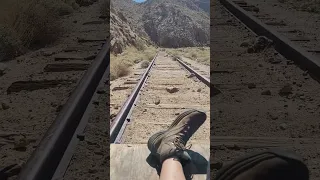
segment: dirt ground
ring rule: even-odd
[[[110,82],[110,93],[111,91],[110,98],[110,123],[112,123],[116,115],[120,110],[122,106],[135,87],[138,82],[139,82],[140,78],[143,74],[146,69],[141,67],[141,62],[130,68],[130,74],[124,77],[116,79],[116,80]]]
[[[311,175],[311,179],[315,180],[319,178],[319,164],[320,156],[316,149],[319,147],[318,142],[311,146],[303,145],[301,138],[318,138],[320,132],[318,118],[320,114],[320,95],[319,97],[320,86],[318,82],[310,77],[310,75],[296,66],[293,62],[284,58],[272,48],[268,48],[263,51],[256,53],[247,53],[251,42],[255,40],[256,36],[249,31],[224,9],[218,2],[211,4],[212,15],[211,20],[212,24],[211,29],[212,34],[211,39],[211,80],[216,87],[221,90],[221,93],[211,98],[212,107],[211,111],[212,117],[213,130],[211,145],[215,144],[214,137],[235,137],[244,138],[251,137],[262,138],[267,137],[279,139],[284,138],[288,138],[295,139],[302,142],[281,148],[291,150],[301,154],[310,169]],[[213,159],[220,161],[224,164],[233,160],[247,153],[266,149],[268,145],[264,145],[260,148],[255,147],[247,148],[240,146],[237,148],[222,147],[214,150]],[[262,144],[272,143],[275,140],[265,141],[261,140]],[[213,172],[217,171],[220,167],[212,167]],[[246,145],[250,145],[249,141]],[[235,143],[235,147],[239,146]]]
[[[109,92],[110,94],[109,86],[109,82],[108,78],[102,80],[102,83],[97,92],[98,97],[96,101],[94,101],[94,108],[92,112],[87,125],[83,133],[85,137],[84,141],[79,142],[73,155],[67,170],[64,175],[64,179],[70,180],[91,179],[98,180],[98,179],[102,180],[109,176],[109,172],[108,168],[109,164],[109,130],[107,122],[110,112],[108,111],[109,107]]]
[[[320,51],[316,51],[320,49],[319,39],[320,35],[320,14],[313,12],[303,11],[296,7],[300,7],[304,4],[313,2],[311,1],[295,1],[297,0],[289,1],[285,1],[281,3],[279,0],[272,0],[268,1],[258,0],[246,0],[244,1],[259,8],[259,12],[254,14],[263,14],[270,19],[262,19],[263,22],[281,22],[285,24],[285,26],[273,26],[277,31],[289,39],[295,41],[293,42],[306,50],[313,51],[312,54],[320,59]],[[316,4],[318,2],[312,1]]]
[[[1,156],[0,165],[5,166],[13,164],[23,164],[35,149],[41,138],[52,123],[85,71],[101,48],[102,43],[106,40],[107,35],[107,24],[104,19],[100,18],[100,4],[98,2],[88,7],[81,7],[78,12],[64,17],[60,23],[64,30],[64,34],[56,43],[49,46],[27,54],[5,63],[9,68],[0,78],[0,101],[1,105],[0,112],[0,119],[1,123],[0,128],[0,152]],[[83,40],[95,40],[90,42],[83,42]]]

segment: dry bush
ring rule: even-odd
[[[135,48],[136,46],[137,50],[142,51],[146,50],[145,42],[143,40],[139,39],[135,42]]]
[[[189,58],[193,60],[195,60],[201,63],[201,64],[210,65],[210,48],[208,47],[188,47],[188,48],[168,49],[167,50],[168,53],[173,56],[174,60],[177,57],[181,57],[181,56]]]
[[[177,55],[173,55],[172,58],[175,62],[176,61],[181,59],[181,57]]]
[[[142,53],[144,53],[143,56],[144,54],[144,59],[148,61],[154,60],[152,59],[155,57],[156,53],[156,49],[152,47],[148,47],[148,49],[147,49]]]
[[[114,80],[118,78],[126,75],[130,72],[129,70],[132,65],[139,63],[142,61],[145,61],[149,63],[154,57],[156,54],[157,49],[151,46],[146,46],[146,50],[142,51],[141,51],[136,48],[132,46],[126,48],[123,53],[115,55],[111,53],[110,59],[111,63],[110,70],[110,76],[111,80]],[[125,73],[120,73],[120,72],[124,72]],[[141,63],[145,64],[144,62]]]
[[[147,68],[149,65],[149,61],[144,60],[144,61],[141,62],[140,67],[143,68]]]
[[[146,58],[148,61],[152,61],[156,54],[155,53],[154,51],[153,53],[151,52],[148,54],[146,54]]]
[[[110,64],[110,79],[113,80],[118,78],[121,77],[128,75],[130,72],[129,65],[123,61],[112,61]]]
[[[73,11],[72,7],[65,3],[61,1],[51,0],[42,1],[40,0],[36,0],[28,1],[28,3],[24,0],[26,3],[21,4],[19,8],[21,13],[18,14],[14,23],[14,28],[19,35],[19,37],[23,43],[24,47],[35,47],[37,48],[43,46],[56,40],[59,35],[60,31],[59,25],[56,23],[60,16],[69,14]]]
[[[10,56],[12,55],[16,56],[19,55],[24,51],[20,51],[20,49],[34,48],[39,48],[52,42],[56,40],[59,36],[60,30],[59,26],[57,22],[61,16],[66,15],[72,13],[74,9],[78,7],[75,0],[0,0],[0,24],[2,24],[2,30],[0,33],[1,41],[0,43],[2,47],[8,47],[1,51],[6,51],[5,54],[12,54],[6,57],[14,58]],[[6,34],[6,38],[2,37]],[[0,53],[4,54],[3,52]]]
[[[133,62],[136,64],[140,63],[142,60],[139,58],[135,58],[135,60]]]
[[[174,57],[175,56],[179,56],[180,53],[181,55],[181,52],[179,52],[175,49],[167,49],[166,52],[172,56]]]
[[[9,60],[24,53],[25,51],[20,40],[13,30],[13,29],[6,26],[4,26],[0,24],[0,62],[3,61]]]
[[[192,48],[188,48],[187,52],[190,52],[186,54],[186,57],[191,58],[189,59],[195,60],[201,63],[201,64],[210,65],[210,48],[206,47],[201,47],[197,48],[196,47]]]

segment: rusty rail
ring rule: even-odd
[[[312,55],[305,50],[293,43],[291,41],[263,23],[258,19],[247,12],[242,8],[230,0],[219,0],[224,7],[237,18],[246,26],[252,30],[255,33],[260,36],[265,36],[270,39],[274,41],[275,49],[285,57],[289,59],[294,61],[301,66],[306,69],[319,80],[320,78],[320,60]]]
[[[189,66],[181,60],[178,58],[177,57],[177,61],[191,73],[192,73],[201,81],[205,84],[210,87],[210,79],[207,78],[196,71]]]
[[[151,70],[158,55],[158,53],[157,53],[140,79],[138,83],[133,91],[115,118],[114,122],[111,127],[110,130],[110,143],[120,143],[121,137],[125,127],[128,121],[130,121],[129,114],[134,106],[134,102],[136,101],[141,89],[145,83],[147,79],[148,75]]]

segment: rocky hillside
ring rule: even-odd
[[[110,20],[111,44],[111,52],[112,52],[116,54],[122,53],[125,47],[128,46],[135,46],[138,48],[142,45],[142,41],[137,35],[128,23],[128,21],[124,15],[120,12],[119,12],[114,8],[112,4],[111,5]]]
[[[210,14],[210,1],[208,0],[194,0],[194,3],[200,8],[207,13]]]
[[[139,36],[148,38],[161,47],[177,47],[200,46],[204,46],[209,45],[210,33],[209,29],[210,25],[209,13],[210,1],[208,0],[177,0],[173,1],[169,0],[148,0],[144,3],[140,4],[136,4],[131,0],[119,0],[113,1],[115,9],[124,14],[128,19],[128,24],[136,31]]]

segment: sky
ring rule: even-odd
[[[145,0],[132,0],[139,3],[147,1]]]

